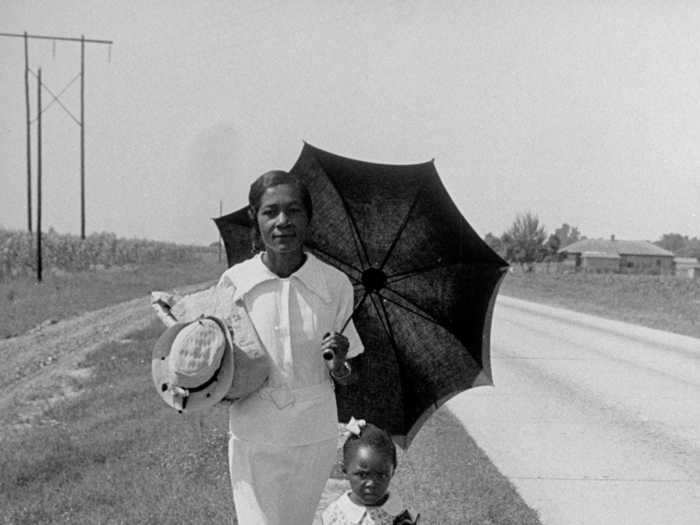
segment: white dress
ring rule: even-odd
[[[321,355],[321,340],[327,332],[340,331],[353,310],[353,288],[346,275],[307,252],[307,259],[300,269],[287,278],[280,278],[267,268],[259,255],[232,267],[223,274],[217,286],[217,312],[226,318],[226,306],[241,297],[259,337],[271,358],[271,375],[266,386],[256,393],[231,405],[229,423],[229,463],[234,501],[239,525],[311,525],[324,487],[336,458],[337,414],[333,385]],[[349,341],[348,359],[365,350],[351,321],[343,332]]]
[[[368,507],[354,503],[350,498],[350,492],[346,492],[341,496],[330,504],[324,511],[322,517],[322,521],[323,525],[392,525],[397,517],[407,511],[406,507],[403,503],[399,496],[392,492],[386,502],[380,506],[372,507]],[[409,514],[410,518],[413,519],[413,515]]]

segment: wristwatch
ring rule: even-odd
[[[334,379],[339,380],[345,379],[349,377],[350,376],[352,372],[352,368],[350,364],[346,361],[344,363],[344,373],[339,374],[332,370],[331,369],[330,374]]]

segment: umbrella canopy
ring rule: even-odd
[[[489,353],[491,316],[497,291],[508,265],[477,235],[458,210],[443,185],[432,161],[413,165],[387,165],[348,159],[305,144],[292,170],[308,187],[312,197],[313,213],[308,247],[321,259],[345,272],[355,287],[355,312],[352,317],[365,346],[365,353],[352,361],[360,376],[356,384],[335,387],[340,421],[346,421],[352,416],[365,419],[388,430],[399,444],[406,447],[429,415],[451,397],[471,387],[492,383]],[[215,220],[225,242],[229,266],[250,257],[250,221],[245,208]]]

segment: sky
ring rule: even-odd
[[[0,3],[0,32],[112,40],[114,45],[86,44],[85,93],[86,232],[110,231],[122,236],[198,244],[211,244],[219,235],[211,218],[244,206],[250,183],[267,169],[291,169],[305,142],[339,155],[387,164],[410,164],[434,159],[442,180],[465,217],[480,235],[504,233],[519,213],[534,212],[550,233],[566,222],[588,237],[655,240],[667,232],[700,237],[700,2],[670,0],[442,1],[298,0],[184,1],[56,1],[4,0]],[[29,40],[29,66],[35,72],[41,67],[44,82],[72,116],[43,91],[42,142],[43,227],[66,233],[80,233],[80,130],[79,43]],[[23,39],[0,37],[0,227],[27,228],[26,135]],[[31,119],[37,118],[37,86],[30,78]],[[32,126],[32,166],[36,168],[36,122]]]

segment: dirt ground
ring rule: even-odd
[[[79,392],[81,383],[89,376],[90,370],[78,366],[87,354],[106,342],[120,340],[133,330],[145,327],[153,318],[147,297],[112,306],[52,324],[41,325],[22,335],[0,341],[0,355],[3,365],[0,369],[0,442],[11,432],[17,432],[29,426],[52,424],[43,415],[49,407]]]
[[[46,410],[55,404],[78,393],[83,382],[89,377],[90,370],[78,365],[89,353],[104,343],[123,340],[129,333],[147,327],[156,317],[150,305],[150,297],[144,297],[121,303],[57,322],[42,324],[24,334],[0,341],[0,433],[0,442],[11,434],[32,426],[53,424],[45,415]],[[189,293],[201,289],[202,284],[181,288],[181,293]]]
[[[0,357],[3,365],[0,369],[0,442],[29,428],[56,424],[46,414],[47,410],[55,404],[80,393],[82,385],[90,375],[90,369],[79,366],[86,356],[103,344],[124,339],[133,331],[145,328],[157,317],[150,305],[150,297],[143,297],[108,307],[55,323],[45,323],[17,337],[0,340]],[[347,489],[347,483],[340,479],[330,478],[322,497],[314,524],[320,523],[320,513],[325,506]],[[178,290],[182,293],[189,293],[201,289],[201,284]]]

